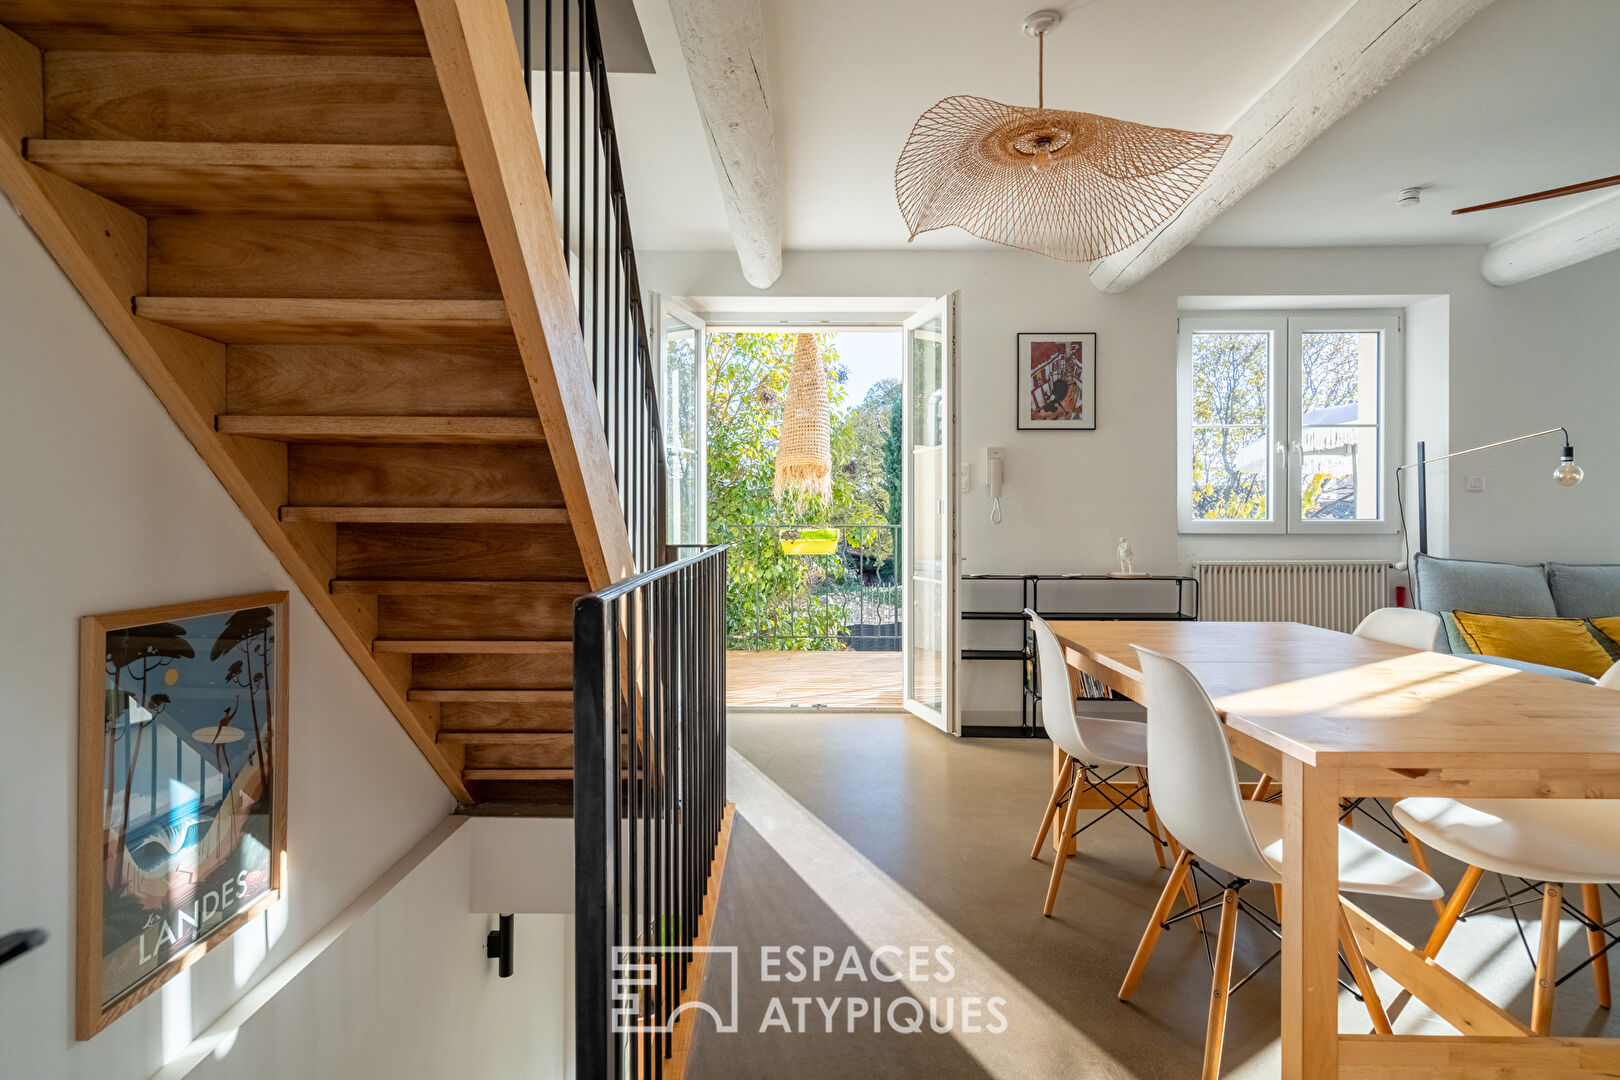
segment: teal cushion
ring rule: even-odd
[[[1497,615],[1545,617],[1557,617],[1560,613],[1554,601],[1544,566],[1445,559],[1420,554],[1413,557],[1412,574],[1418,606],[1437,614],[1455,610]]]
[[[1596,680],[1584,673],[1502,657],[1469,654],[1468,659],[1521,671],[1550,676],[1586,684],[1595,684]]]
[[[1585,619],[1602,618],[1620,614],[1620,565],[1575,564],[1548,563],[1546,569],[1551,593],[1560,616]]]

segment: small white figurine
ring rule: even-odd
[[[1116,553],[1119,565],[1119,576],[1129,576],[1134,574],[1134,553],[1126,537],[1121,537],[1118,542]]]

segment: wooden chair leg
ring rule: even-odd
[[[1405,833],[1405,838],[1409,848],[1413,864],[1424,873],[1433,876],[1428,863],[1425,850],[1419,841],[1413,836]],[[1445,912],[1445,902],[1441,899],[1437,898],[1432,901],[1437,917],[1443,917]]]
[[[1443,911],[1423,950],[1423,956],[1430,958],[1436,957],[1459,919],[1481,878],[1483,871],[1480,867],[1468,866]]]
[[[1251,797],[1252,801],[1263,802],[1269,796],[1273,781],[1269,774],[1262,774],[1256,784]]]
[[[1031,852],[1031,859],[1038,859],[1058,810],[1060,798],[1067,786],[1066,782],[1071,772],[1072,759],[1066,753],[1060,752],[1061,756],[1057,777],[1042,819],[1038,836]]]
[[[1066,853],[1069,839],[1073,833],[1079,800],[1077,791],[1069,800],[1064,813],[1047,894],[1042,914],[1049,918],[1054,908],[1056,898],[1067,860]],[[1084,775],[1083,769],[1076,765],[1075,782],[1077,789]]]
[[[1223,893],[1218,937],[1215,954],[1202,1076],[1202,1080],[1217,1080],[1219,1075],[1227,1011],[1237,918],[1239,911],[1237,890],[1229,889]]]
[[[1138,767],[1136,771],[1141,791],[1146,823],[1152,836],[1156,858],[1161,869],[1166,867],[1165,850],[1156,816],[1153,808],[1145,769]]]
[[[1563,890],[1559,883],[1544,883],[1541,917],[1541,927],[1536,969],[1536,981],[1533,994],[1531,1026],[1533,1034],[1544,1037],[1550,1030],[1556,980],[1557,959]]]
[[[1339,932],[1340,940],[1353,977],[1362,996],[1376,1034],[1387,1035],[1393,1032],[1359,945],[1355,937],[1342,904],[1338,912]]]
[[[1599,1006],[1606,1009],[1611,1007],[1610,972],[1607,953],[1603,951],[1607,943],[1606,934],[1601,930],[1588,928],[1587,935],[1590,952],[1594,959],[1592,963]],[[1582,884],[1582,892],[1584,913],[1595,924],[1602,927],[1603,921],[1600,886],[1593,884]]]
[[[1170,876],[1153,911],[1117,996],[1122,1001],[1128,1001],[1134,992],[1163,931],[1163,923],[1168,917],[1180,890],[1182,880],[1188,875],[1192,856],[1191,851],[1182,851],[1171,868]]]

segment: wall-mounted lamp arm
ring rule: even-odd
[[[1397,474],[1413,469],[1417,469],[1419,535],[1419,552],[1426,555],[1428,550],[1426,479],[1427,465],[1434,463],[1557,433],[1562,434],[1564,441],[1560,462],[1554,473],[1554,478],[1561,486],[1573,486],[1581,482],[1585,472],[1574,462],[1574,450],[1566,427],[1559,426],[1449,453],[1435,458],[1426,458],[1424,441],[1417,442],[1417,461],[1398,467]],[[1403,533],[1405,528],[1403,517]]]

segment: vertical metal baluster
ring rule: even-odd
[[[553,0],[545,0],[545,29],[544,33],[545,61],[545,72],[544,101],[545,105],[543,162],[548,189],[550,189],[553,182],[553,142],[552,127],[554,66],[552,30],[553,14]]]

